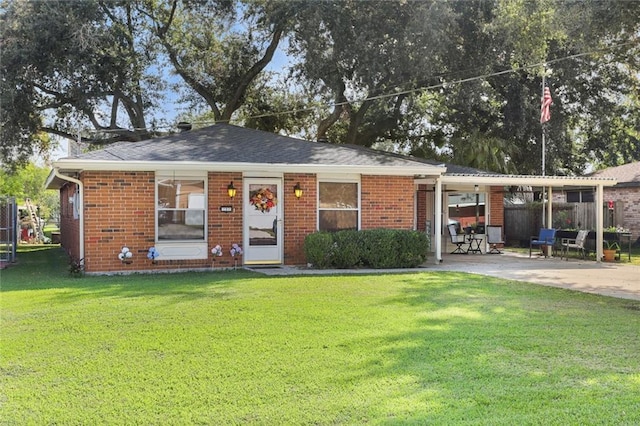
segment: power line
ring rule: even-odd
[[[591,55],[627,45],[636,43],[632,41],[622,43],[613,45],[606,48],[570,55],[541,62],[504,70],[455,80],[447,81],[431,85],[384,94],[341,102],[327,103],[326,105],[331,107],[342,106],[354,103],[384,99],[419,92],[437,89],[466,83],[512,73],[545,66],[564,61]],[[267,117],[313,111],[319,109],[316,107],[301,108],[253,115],[248,116],[247,119],[263,118]],[[214,124],[222,122],[227,122],[230,120],[218,120],[216,121],[195,121],[191,124]],[[135,128],[127,131],[149,130],[145,128]],[[155,128],[158,129],[171,129],[171,126]],[[442,75],[434,77],[435,78],[442,78]],[[96,134],[102,131],[95,130]]]
[[[479,75],[471,77],[436,84],[387,94],[357,99],[345,102],[339,102],[328,104],[331,106],[341,106],[356,102],[361,102],[382,99],[423,91],[431,90],[448,86],[461,84],[493,77],[539,67],[567,60],[595,54],[595,53],[612,49],[618,47],[633,43],[634,42],[626,42],[620,44],[611,46],[606,49],[603,49],[571,55],[537,63],[486,74]],[[313,110],[317,108],[301,108],[303,109],[292,110],[280,112],[256,115],[247,118],[259,118],[282,114],[302,112]]]

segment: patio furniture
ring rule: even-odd
[[[498,247],[499,244],[504,246],[505,242],[503,241],[502,234],[502,226],[493,225],[489,225],[486,227],[487,235],[487,241],[490,246],[489,254],[500,254],[502,253]]]
[[[570,249],[575,249],[581,254],[581,258],[585,258],[586,251],[585,246],[586,241],[589,230],[579,230],[577,235],[575,239],[567,238],[563,238],[561,241],[561,253],[560,257],[562,260],[563,254],[568,261],[568,253]]]
[[[468,244],[465,234],[458,234],[457,229],[455,224],[450,224],[447,226],[450,236],[451,243],[456,244],[456,249],[449,254],[467,254],[467,251],[463,250],[461,246]]]
[[[549,256],[548,255],[548,247],[553,247],[555,240],[555,236],[556,230],[549,228],[541,228],[538,236],[530,236],[530,246],[529,257],[531,257],[532,249],[534,247],[538,247],[542,248],[545,257]]]
[[[482,235],[478,235],[478,234],[473,233],[469,235],[469,246],[466,253],[482,254],[482,250],[481,250],[480,246],[483,240],[483,239]]]

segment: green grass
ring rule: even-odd
[[[1,272],[2,353],[0,360],[0,423],[6,424],[469,424],[513,425],[534,424],[640,424],[640,303],[459,273],[415,273],[390,275],[265,277],[247,271],[70,278],[60,248],[37,246],[19,254],[19,264]]]

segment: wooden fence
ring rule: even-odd
[[[542,203],[529,203],[521,205],[504,206],[504,222],[505,236],[507,244],[514,246],[520,245],[528,247],[530,236],[537,235],[542,225]],[[553,203],[552,210],[552,227],[558,229],[583,229],[596,230],[596,220],[595,203]],[[617,201],[613,210],[609,210],[606,203],[602,206],[604,217],[604,227],[616,226],[623,223],[624,202]]]

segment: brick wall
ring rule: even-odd
[[[416,208],[417,210],[416,214],[417,220],[416,229],[419,231],[424,232],[426,231],[427,209],[427,204],[426,200],[427,192],[427,185],[423,184],[419,184],[417,188]]]
[[[84,172],[81,176],[85,190],[84,206],[85,224],[85,270],[90,273],[95,272],[103,273],[125,271],[208,268],[212,266],[212,258],[197,260],[165,260],[158,258],[154,264],[147,257],[148,248],[155,244],[155,172]],[[243,244],[243,189],[241,173],[209,172],[208,177],[208,213],[207,236],[208,250],[219,243],[223,248],[223,256],[215,258],[215,267],[233,267],[234,261],[229,252],[233,243]],[[362,230],[383,227],[398,229],[414,229],[414,193],[413,177],[376,176],[361,176],[361,218]],[[315,174],[301,173],[297,174],[285,174],[283,182],[284,216],[284,264],[305,264],[304,237],[317,229],[317,180]],[[63,205],[74,192],[74,185],[67,185],[61,191],[63,231],[61,236],[63,244],[73,252],[78,250],[78,220],[73,220],[72,208]],[[123,246],[127,246],[134,254],[130,264],[124,264],[117,258]],[[238,192],[233,200],[227,196],[227,186],[231,180]],[[304,192],[300,199],[296,199],[293,188],[299,182]],[[234,210],[230,213],[220,212],[220,207],[231,205]],[[242,259],[238,257],[238,264],[242,265]]]
[[[85,238],[85,272],[104,272],[145,269],[145,264],[149,262],[146,256],[149,247],[154,244],[155,184],[155,174],[151,172],[83,172],[82,179],[84,184]],[[117,258],[123,246],[127,246],[134,254],[130,264],[124,264]]]
[[[85,271],[90,272],[101,272],[207,268],[212,266],[212,258],[188,260],[164,260],[160,257],[153,263],[147,257],[148,249],[155,244],[155,172],[86,172],[83,176],[85,187],[85,255],[88,260]],[[233,243],[242,244],[242,173],[212,173],[208,173],[208,222],[207,236],[208,250],[219,243],[223,248],[223,256],[215,258],[215,267],[229,267],[234,265],[234,260],[229,251]],[[134,254],[130,264],[123,264],[117,257],[125,244]],[[233,180],[238,193],[234,199],[230,199],[227,194],[227,185]],[[234,211],[230,213],[220,212],[220,206],[233,206]],[[238,263],[243,263],[239,256]]]
[[[361,180],[361,229],[383,228],[400,229],[414,229],[414,186],[413,177],[397,176],[378,176],[362,175]]]
[[[604,189],[604,197],[605,201],[613,200],[615,202],[623,202],[623,223],[615,225],[620,225],[630,230],[632,234],[632,241],[634,241],[640,237],[640,187],[612,187]]]
[[[304,252],[304,240],[307,235],[317,230],[317,180],[315,174],[285,174],[283,191],[284,195],[284,264],[305,264],[306,260]],[[293,188],[298,182],[303,190],[302,198],[296,199]]]
[[[215,267],[229,267],[234,266],[234,259],[229,252],[234,243],[244,248],[243,243],[243,232],[242,228],[243,218],[243,194],[242,173],[210,172],[208,176],[208,252],[217,245],[221,245],[223,249],[223,256],[215,258]],[[231,181],[237,190],[236,195],[232,200],[227,193],[227,188]],[[232,206],[234,211],[230,213],[219,212],[221,206]],[[242,259],[239,255],[236,260],[238,265],[242,265]],[[206,265],[211,266],[210,259]]]
[[[503,188],[499,186],[493,186],[489,188],[490,219],[489,225],[504,226],[504,197]]]

